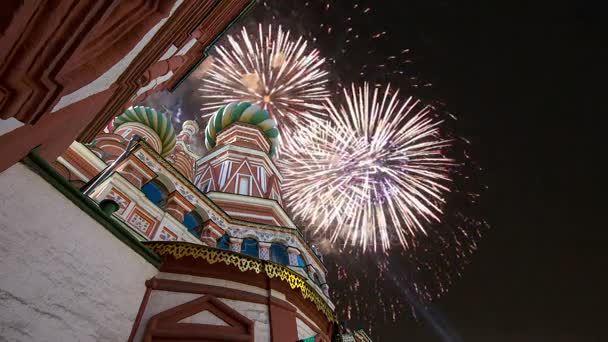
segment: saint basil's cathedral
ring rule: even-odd
[[[0,257],[0,304],[0,335],[8,341],[371,341],[363,331],[351,331],[339,322],[326,280],[327,270],[318,249],[309,244],[284,209],[281,186],[283,178],[274,162],[280,143],[280,128],[266,111],[246,102],[231,102],[217,111],[203,128],[195,121],[186,121],[176,130],[165,113],[139,104],[154,92],[174,90],[203,60],[209,48],[231,24],[246,14],[255,2],[240,0],[202,1],[177,0],[137,1],[109,0],[9,1],[1,23],[0,50],[0,147],[5,157],[0,163]],[[204,137],[206,153],[193,147],[198,137]]]

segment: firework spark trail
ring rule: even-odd
[[[319,121],[323,114],[323,102],[329,95],[326,85],[328,81],[328,72],[322,69],[325,63],[318,50],[309,47],[309,42],[301,36],[294,40],[291,34],[280,26],[275,30],[270,24],[266,28],[259,24],[257,36],[251,36],[244,26],[238,36],[227,36],[228,43],[217,48],[213,65],[204,79],[201,88],[203,101],[206,101],[201,109],[204,117],[208,117],[225,104],[236,101],[247,101],[256,104],[270,113],[279,123],[284,137],[289,137],[292,130],[299,126]]]
[[[393,92],[388,85],[382,93],[376,88],[371,90],[367,83],[360,87],[353,86],[343,90],[346,105],[335,106],[333,102],[327,100],[325,106],[329,122],[305,126],[293,135],[293,143],[280,161],[285,178],[283,185],[286,201],[297,217],[312,222],[317,232],[328,232],[332,242],[339,240],[363,248],[377,250],[378,243],[383,251],[391,248],[391,241],[396,240],[407,249],[418,234],[427,234],[425,227],[429,223],[440,222],[445,194],[450,191],[451,172],[457,163],[443,154],[450,145],[450,140],[442,138],[440,128],[442,121],[435,119],[431,108],[410,97],[402,102],[397,91]]]

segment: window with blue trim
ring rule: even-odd
[[[157,181],[153,181],[146,183],[141,189],[147,198],[159,207],[161,207],[166,203],[164,203],[168,195],[168,191],[164,185]]]
[[[246,238],[242,240],[241,249],[241,253],[258,258],[259,257],[258,248],[258,244],[257,240],[250,238]]]
[[[217,248],[227,250],[231,249],[230,248],[229,236],[226,234],[225,233],[217,242]]]
[[[184,225],[188,230],[188,231],[197,236],[199,236],[199,232],[198,234],[195,229],[201,225],[203,221],[199,214],[197,212],[193,211],[184,215],[184,219],[182,223],[184,224]]]
[[[270,249],[270,261],[276,262],[285,265],[289,265],[289,259],[288,255],[287,248],[286,246],[279,243],[272,243]]]
[[[300,267],[305,267],[305,265],[306,265],[302,256],[301,255],[297,255],[297,260],[299,268]]]

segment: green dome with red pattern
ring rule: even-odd
[[[216,137],[219,132],[234,122],[240,122],[257,126],[271,142],[270,156],[274,156],[278,152],[280,136],[276,121],[271,118],[269,113],[256,105],[248,102],[234,102],[222,107],[213,115],[210,118],[205,131],[206,137],[205,142],[207,149],[213,148],[216,144]]]

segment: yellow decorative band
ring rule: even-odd
[[[238,253],[226,250],[222,250],[202,245],[183,242],[170,242],[148,241],[143,243],[150,249],[161,256],[170,255],[177,259],[187,256],[203,259],[210,264],[214,264],[220,262],[230,266],[236,266],[241,272],[252,271],[259,273],[264,272],[269,278],[277,278],[289,284],[292,289],[299,289],[302,295],[305,299],[309,300],[331,321],[337,322],[335,314],[318,292],[309,285],[305,278],[295,272],[284,266],[270,261],[262,260]]]

